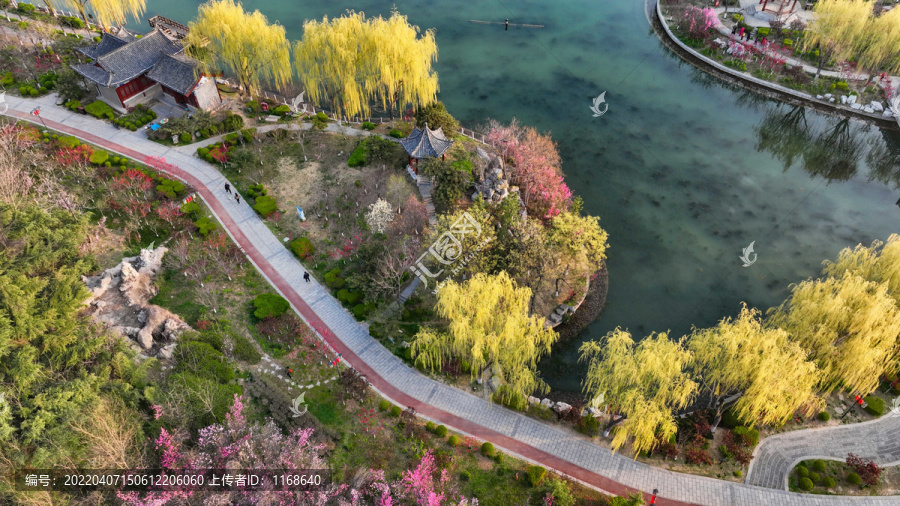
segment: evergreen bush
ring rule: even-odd
[[[818,459],[813,462],[811,466],[812,470],[817,472],[820,473],[825,471],[826,467],[824,460]]]
[[[104,150],[97,150],[91,155],[89,159],[90,163],[97,166],[102,165],[108,161],[109,157],[109,153]]]
[[[809,473],[809,471],[807,467],[800,465],[798,465],[795,469],[797,476],[803,478],[808,477]]]
[[[812,489],[814,485],[812,481],[808,478],[801,478],[798,482],[798,486],[801,490],[808,491]]]
[[[391,405],[389,401],[385,400],[381,400],[379,404],[379,409],[382,411],[387,411],[389,410]]]
[[[540,485],[543,481],[545,477],[546,473],[546,469],[540,466],[528,466],[526,472],[529,483],[532,487],[536,487]]]
[[[257,198],[253,208],[254,210],[264,217],[268,217],[276,211],[278,210],[277,203],[275,199],[268,195],[264,195]]]
[[[871,414],[875,416],[882,416],[884,413],[885,405],[885,401],[879,397],[873,396],[867,396],[863,399],[867,404],[865,410]]]
[[[858,486],[862,484],[862,480],[859,474],[855,473],[856,472],[852,472],[848,474],[846,478],[849,484],[856,485]]]
[[[391,416],[395,417],[399,417],[402,413],[402,411],[400,407],[395,405],[391,407],[390,412]]]
[[[112,120],[114,116],[114,111],[109,105],[99,100],[97,100],[85,106],[85,112],[99,119],[103,119],[104,118]]]
[[[821,411],[817,416],[818,420],[825,422],[829,421],[831,417],[831,415],[826,411]]]
[[[448,443],[451,447],[455,447],[459,445],[460,441],[459,437],[456,435],[450,435],[448,439]]]
[[[257,295],[253,302],[255,308],[254,315],[259,319],[263,319],[269,317],[275,317],[285,313],[290,307],[288,301],[278,294],[268,293]]]
[[[493,445],[489,442],[484,442],[481,447],[481,451],[482,455],[490,458],[494,456],[496,451]]]
[[[290,242],[289,245],[292,252],[299,258],[303,260],[307,259],[311,255],[315,253],[315,249],[311,241],[306,237],[300,237]]]
[[[193,223],[198,229],[199,233],[205,237],[208,236],[209,233],[217,228],[217,224],[208,218],[209,217],[204,216]]]

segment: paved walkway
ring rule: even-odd
[[[28,114],[37,105],[42,105],[42,116],[48,127],[72,135],[121,155],[145,162],[149,156],[162,157],[177,167],[171,173],[196,189],[226,230],[257,268],[329,345],[343,355],[344,360],[366,377],[377,391],[400,406],[411,406],[424,417],[493,444],[509,453],[558,471],[598,489],[619,495],[640,491],[649,499],[647,492],[657,488],[660,492],[659,505],[760,506],[824,506],[846,504],[880,506],[897,505],[897,497],[833,497],[804,495],[667,471],[613,453],[572,432],[553,427],[428,378],[408,366],[381,345],[317,282],[305,283],[302,278],[304,268],[245,203],[237,204],[224,192],[225,179],[215,168],[192,155],[196,147],[170,148],[147,140],[143,133],[118,130],[107,123],[54,106],[56,97],[52,95],[36,99],[7,98],[9,116],[40,124],[37,118]]]
[[[833,427],[786,432],[765,438],[756,449],[746,479],[747,483],[765,487],[787,490],[789,473],[798,462],[809,458],[844,461],[849,453],[874,461],[882,466],[895,465],[900,464],[900,414],[891,412],[876,420]],[[895,504],[900,503],[900,498],[895,498]]]

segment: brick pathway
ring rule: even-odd
[[[812,458],[843,461],[851,452],[858,456],[872,460],[882,466],[900,464],[900,414],[891,412],[876,420],[833,427],[786,432],[765,438],[756,449],[747,474],[747,483],[765,487],[787,490],[789,473],[798,462]],[[895,504],[900,503],[900,498],[897,498]]]
[[[649,499],[648,491],[659,488],[658,505],[760,506],[825,506],[851,503],[855,505],[876,506],[897,505],[897,497],[869,497],[849,498],[803,495],[668,471],[646,465],[613,453],[579,436],[492,404],[466,392],[450,387],[428,378],[408,366],[378,343],[318,282],[305,283],[302,278],[303,267],[244,202],[237,204],[224,191],[225,178],[213,167],[193,156],[194,146],[171,148],[147,140],[144,133],[116,129],[108,123],[55,106],[55,95],[36,99],[6,98],[9,105],[8,115],[40,124],[37,118],[28,114],[37,105],[42,105],[42,116],[48,127],[80,138],[114,152],[144,162],[148,156],[161,157],[178,167],[172,174],[195,188],[230,235],[277,291],[290,301],[294,309],[352,366],[367,377],[377,391],[400,406],[411,406],[424,417],[493,444],[504,451],[560,472],[598,489],[619,495],[640,491]]]

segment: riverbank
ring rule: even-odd
[[[851,104],[844,106],[830,93],[813,95],[771,82],[730,67],[703,54],[680,39],[669,25],[660,3],[656,0],[648,0],[648,12],[651,25],[664,44],[680,57],[698,68],[723,80],[785,102],[811,107],[827,114],[863,120],[875,124],[880,127],[900,130],[900,118],[885,117],[883,112],[875,113],[865,112],[862,108],[854,109]],[[728,31],[720,23],[714,28],[719,36],[728,38]],[[723,44],[738,44],[742,49],[748,46],[734,41],[723,41],[717,37]],[[803,72],[807,71],[804,66]]]

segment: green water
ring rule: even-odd
[[[561,345],[541,368],[553,388],[578,389],[582,370],[574,366],[580,341],[598,338],[619,325],[639,336],[668,329],[677,336],[737,313],[741,301],[764,309],[783,301],[789,284],[816,274],[823,259],[834,257],[841,248],[884,238],[900,229],[899,193],[890,181],[900,178],[899,142],[875,128],[805,111],[806,136],[796,134],[797,128],[776,129],[792,119],[790,107],[724,86],[672,55],[649,28],[642,1],[428,1],[396,1],[396,5],[415,25],[437,28],[441,98],[463,123],[473,129],[490,117],[506,122],[512,118],[552,133],[559,145],[569,186],[584,198],[586,211],[599,216],[610,234],[608,307],[577,340]],[[300,38],[303,19],[339,15],[350,5],[318,0],[243,2],[285,25],[290,39]],[[197,1],[150,0],[147,15],[161,14],[186,23],[195,13]],[[394,2],[362,1],[351,6],[369,15],[388,14]],[[504,21],[546,25],[539,31],[468,23],[470,19]],[[605,90],[609,112],[595,119],[590,112],[591,99]],[[759,260],[746,269],[738,256],[752,240]],[[761,132],[767,132],[775,147],[760,149]],[[874,172],[884,181],[869,181]]]

